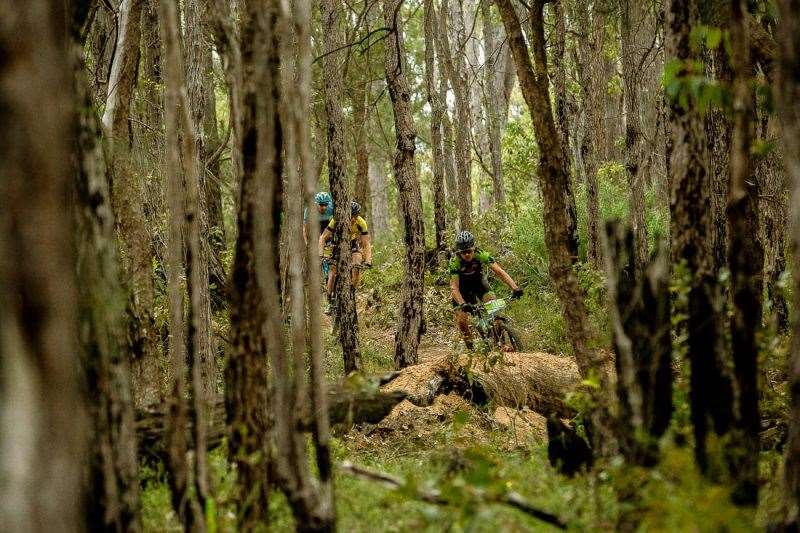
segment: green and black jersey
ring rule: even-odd
[[[459,281],[459,290],[462,296],[467,302],[472,303],[482,298],[487,293],[491,291],[487,278],[488,272],[487,267],[495,262],[494,258],[487,252],[479,249],[476,249],[471,260],[467,261],[457,254],[451,260],[448,266],[451,278],[457,277]]]

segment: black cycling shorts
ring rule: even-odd
[[[479,283],[459,283],[459,290],[465,302],[471,304],[475,304],[483,301],[484,296],[493,291],[489,285],[488,282],[485,278]],[[451,302],[454,308],[461,306],[453,298]]]

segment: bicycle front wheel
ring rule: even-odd
[[[519,335],[505,320],[499,319],[494,321],[492,332],[492,340],[500,351],[507,352],[523,352],[524,348]]]

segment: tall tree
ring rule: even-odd
[[[0,524],[9,531],[49,531],[55,527],[64,531],[82,531],[85,527],[83,489],[85,471],[87,419],[84,399],[80,390],[77,317],[78,300],[73,249],[73,214],[67,201],[72,189],[73,167],[70,160],[77,129],[70,124],[75,106],[68,40],[65,31],[69,26],[64,1],[33,0],[22,3],[2,0],[0,10],[4,14],[0,26],[0,102],[0,194],[4,200],[0,216],[0,382],[0,491]]]
[[[498,38],[500,33],[492,18],[490,7],[490,0],[480,0],[480,6],[483,25],[484,51],[484,99],[483,97],[487,129],[488,144],[491,160],[492,193],[495,205],[499,207],[501,213],[504,213],[505,195],[505,186],[503,177],[502,158],[502,133],[503,119],[505,114],[502,81],[502,72],[499,67],[502,62],[504,46]]]
[[[673,269],[687,269],[689,273],[688,316],[686,322],[688,359],[691,365],[690,392],[691,415],[694,431],[696,460],[704,471],[707,465],[706,442],[710,422],[717,434],[726,433],[730,429],[732,394],[730,381],[722,366],[724,350],[721,326],[725,321],[719,305],[719,285],[714,271],[711,244],[710,180],[704,124],[693,101],[688,99],[684,108],[676,98],[669,102],[668,126],[671,146],[668,165],[671,188],[671,245]],[[697,59],[697,52],[691,49],[689,35],[698,20],[698,8],[696,0],[670,0],[667,6],[667,60],[679,65],[678,82],[693,74],[692,68]]]
[[[599,4],[593,3],[591,12],[589,2],[574,2],[573,16],[578,27],[578,74],[581,91],[584,123],[584,133],[580,149],[585,175],[587,210],[587,254],[590,262],[599,269],[602,263],[600,241],[600,219],[598,173],[603,157],[602,139],[607,133],[604,124],[603,105],[607,92],[607,88],[603,66],[603,50],[605,39],[605,16]]]
[[[84,40],[90,20],[85,2],[73,3],[71,27],[73,52],[78,60],[73,63],[77,128],[75,174],[76,245],[81,348],[93,438],[90,442],[88,486],[87,530],[139,531],[141,527],[140,520],[139,484],[129,358],[124,338],[125,294],[120,282],[114,218],[111,206],[109,174],[101,139],[101,124],[95,112],[85,75]]]
[[[424,259],[425,245],[421,193],[414,160],[416,133],[410,106],[411,96],[409,85],[405,73],[407,69],[404,57],[403,29],[399,21],[400,0],[385,0],[383,7],[385,24],[391,30],[386,42],[385,74],[393,107],[397,143],[394,161],[394,174],[399,193],[399,203],[403,218],[405,252],[405,274],[397,330],[395,336],[395,349],[394,360],[396,369],[417,363],[419,341],[424,329],[423,307],[424,299]]]
[[[603,396],[610,394],[608,362],[604,356],[588,346],[589,331],[587,310],[584,301],[584,296],[572,266],[567,231],[566,203],[564,193],[568,178],[563,160],[564,155],[554,121],[548,91],[548,78],[543,25],[543,0],[537,0],[532,4],[529,13],[532,31],[530,37],[534,60],[532,64],[519,19],[510,0],[496,0],[510,43],[523,95],[530,112],[540,153],[539,168],[539,180],[544,206],[545,239],[548,251],[550,277],[559,297],[562,313],[580,372],[583,377],[598,376],[601,380],[600,388],[601,402],[592,417],[594,443],[600,453],[613,451],[614,440],[611,434]]]
[[[733,446],[734,475],[738,482],[733,497],[740,504],[757,505],[759,477],[758,470],[760,420],[758,404],[758,346],[756,336],[761,324],[763,280],[763,250],[759,237],[758,225],[759,179],[752,179],[752,166],[750,154],[755,123],[755,98],[751,88],[751,80],[754,73],[749,56],[749,40],[746,17],[747,4],[741,0],[731,0],[731,24],[732,60],[734,71],[733,100],[734,126],[731,150],[731,171],[727,212],[730,238],[728,261],[731,274],[731,290],[733,309],[730,323],[732,351],[737,390],[737,445]]]
[[[800,108],[797,104],[800,99],[800,80],[797,75],[800,70],[800,0],[779,0],[777,4],[779,17],[776,35],[779,46],[777,76],[777,109],[782,129],[781,137],[786,167],[792,186],[791,216],[793,293],[795,309],[800,309]],[[787,530],[797,529],[800,524],[800,315],[796,312],[793,316],[791,348],[788,373],[789,377],[788,389],[790,404],[788,438],[785,451],[784,474],[784,504],[785,510],[784,523]]]
[[[189,450],[190,444],[181,440],[186,438],[185,423],[190,417],[194,433],[193,462],[185,454],[172,457],[174,484],[179,494],[173,494],[176,510],[187,528],[199,531],[205,530],[205,507],[209,494],[206,458],[208,398],[213,392],[214,373],[209,369],[213,363],[210,335],[210,308],[207,255],[201,235],[204,230],[205,216],[201,200],[201,167],[199,134],[190,114],[192,110],[187,94],[177,9],[173,3],[161,2],[162,36],[164,48],[166,92],[165,119],[167,142],[168,199],[170,204],[169,257],[169,280],[171,327],[171,338],[177,337],[179,342],[186,338],[185,347],[172,346],[173,362],[174,439],[178,450]],[[183,295],[172,293],[180,283],[173,276],[181,276],[184,257],[187,292],[189,298],[186,337],[174,330],[183,327]],[[189,87],[195,91],[200,84],[193,59],[189,63]],[[187,376],[192,406],[190,411],[185,398]],[[186,234],[185,256],[181,237]],[[198,7],[189,5],[191,11]],[[183,438],[176,433],[183,432]]]
[[[460,229],[471,229],[472,221],[472,196],[470,135],[472,130],[472,118],[470,110],[469,84],[462,50],[466,43],[456,42],[456,53],[452,51],[448,10],[444,5],[440,10],[440,23],[439,30],[436,34],[439,44],[440,58],[454,94],[456,108],[454,130],[454,157],[456,174],[457,202]]]
[[[641,169],[643,156],[640,109],[640,94],[639,87],[641,83],[642,70],[647,50],[641,50],[639,34],[642,30],[645,16],[645,7],[642,2],[634,0],[622,0],[621,5],[620,31],[624,96],[625,122],[625,164],[630,189],[629,206],[629,218],[635,241],[635,267],[640,271],[648,260],[647,229],[645,215],[645,176]]]
[[[265,230],[260,208],[263,204],[264,174],[269,171],[262,153],[275,139],[275,120],[268,120],[265,99],[270,91],[266,59],[272,57],[261,6],[258,2],[248,1],[242,4],[241,35],[237,40],[228,26],[217,35],[227,46],[228,55],[234,62],[229,73],[231,101],[241,106],[235,114],[241,122],[235,126],[237,147],[241,160],[236,243],[230,290],[231,351],[228,356],[225,372],[225,400],[231,461],[236,465],[237,475],[235,489],[239,527],[244,530],[253,529],[264,522],[268,513],[269,447],[267,436],[267,379],[264,355],[267,347],[265,327],[267,312],[264,297],[264,277],[259,274]],[[215,4],[219,23],[226,24],[220,17],[230,13],[220,0]]]
[[[437,30],[437,21],[433,0],[426,0],[424,6],[425,71],[426,98],[431,109],[430,130],[433,191],[435,236],[436,250],[442,250],[445,246],[445,238],[446,224],[444,178],[445,170],[444,155],[442,143],[442,104],[435,83],[435,54],[434,35]]]
[[[158,385],[161,381],[156,345],[156,334],[153,316],[154,292],[153,265],[150,234],[145,216],[142,180],[134,173],[134,161],[131,153],[132,131],[130,126],[131,104],[135,89],[140,55],[140,29],[143,0],[123,0],[120,5],[116,45],[110,71],[105,111],[102,120],[106,132],[112,143],[112,157],[113,181],[112,196],[118,229],[124,254],[124,281],[130,295],[128,304],[129,340],[133,362],[134,393],[136,404],[157,404],[162,394]]]
[[[342,88],[343,64],[345,57],[342,6],[334,0],[323,0],[322,10],[324,33],[324,50],[323,67],[325,107],[327,115],[328,161],[329,182],[335,206],[334,218],[338,221],[335,229],[334,240],[338,259],[336,267],[338,273],[334,289],[337,306],[336,312],[339,323],[339,336],[343,352],[345,374],[358,370],[360,360],[357,341],[358,326],[356,310],[355,293],[351,277],[350,225],[351,215],[350,207],[351,196],[346,171],[346,150],[344,142],[344,120],[341,107],[342,103]]]

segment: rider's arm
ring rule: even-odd
[[[331,238],[332,234],[330,229],[326,228],[320,236],[318,243],[318,249],[320,258],[324,255],[324,249],[326,242]]]
[[[371,242],[368,234],[361,234],[360,237],[360,244],[363,251],[364,258],[364,262],[371,264],[372,262],[372,257]]]
[[[490,266],[491,270],[513,291],[517,290],[518,286],[508,273],[505,272],[500,265],[493,261]]]
[[[451,276],[450,285],[452,298],[455,300],[458,305],[463,305],[466,303],[460,292],[459,283],[459,278],[456,274],[456,276]]]

